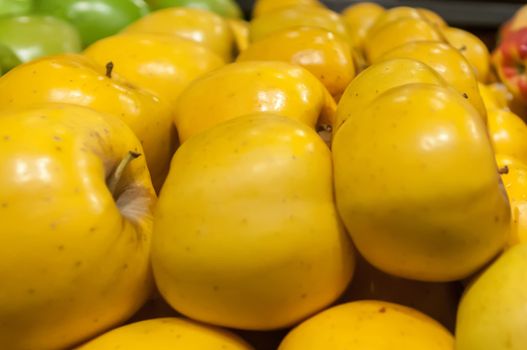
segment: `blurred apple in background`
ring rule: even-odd
[[[166,8],[168,9],[158,10],[128,26],[123,32],[128,33],[146,33],[160,35],[169,35],[193,41],[207,47],[219,55],[227,62],[232,61],[236,43],[231,29],[227,21],[222,17],[211,12],[199,9],[191,8]]]
[[[309,5],[311,6],[296,6],[281,8],[271,12],[263,14],[251,21],[250,30],[250,38],[252,42],[258,41],[265,37],[277,32],[302,26],[313,26],[321,28],[341,36],[345,39],[349,41],[349,36],[346,23],[339,14],[327,8]]]
[[[16,15],[28,13],[32,8],[33,4],[33,0],[0,0],[0,16],[12,15]]]
[[[460,51],[463,56],[465,57],[472,67],[478,81],[485,83],[488,79],[490,66],[490,54],[488,49],[484,42],[475,35],[463,29],[452,27],[442,28],[442,32],[449,44]]]
[[[320,80],[337,101],[348,85],[355,76],[355,68],[350,45],[342,37],[321,28],[304,26],[276,32],[252,44],[242,53],[238,56],[237,61],[283,61],[301,66],[309,71]]]
[[[17,65],[21,63],[20,59],[18,58],[10,48],[2,44],[0,44],[0,75],[4,74],[5,73],[16,66]]]
[[[238,54],[246,50],[250,43],[250,22],[242,19],[230,18],[226,20],[233,34],[235,41],[236,45],[237,53]]]
[[[527,105],[527,75],[526,71],[527,63],[527,26],[518,30],[513,31],[504,37],[495,51],[492,58],[494,66],[498,74],[500,79],[512,93],[522,104]]]
[[[149,6],[142,0],[35,0],[35,12],[52,15],[67,20],[71,23],[79,30],[84,47],[102,38],[115,34],[127,26],[141,17],[149,13]]]
[[[508,29],[511,31],[514,31],[520,29],[524,27],[527,27],[527,5],[523,5],[520,9],[517,10],[511,20],[509,21],[510,25]]]
[[[374,24],[378,17],[386,10],[381,6],[372,2],[361,2],[363,3],[353,4],[347,7],[342,13],[342,17],[348,27],[348,30],[351,44],[361,50],[363,49],[363,45],[368,31]]]
[[[62,20],[50,16],[32,15],[21,15],[23,16],[4,17],[0,18],[0,43],[12,51],[21,62],[27,62],[45,56],[63,53],[73,53],[81,51],[81,40],[77,31],[73,26]],[[2,50],[0,50],[0,57],[6,57]],[[14,63],[17,61],[11,58],[10,62]]]
[[[228,18],[242,18],[243,16],[240,8],[236,1],[232,0],[146,0],[153,10],[161,9],[171,7],[191,7],[210,11]]]

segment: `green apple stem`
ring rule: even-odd
[[[123,173],[130,162],[142,155],[141,154],[133,151],[129,151],[127,155],[123,158],[113,172],[108,176],[107,181],[107,185],[110,191],[115,197],[118,183],[122,177]]]
[[[114,66],[113,62],[111,61],[106,64],[106,76],[111,79],[112,78],[112,74]]]

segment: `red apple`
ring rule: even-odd
[[[493,63],[500,79],[520,102],[527,105],[527,27],[525,27],[511,32],[502,40],[493,55]]]

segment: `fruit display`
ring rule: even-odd
[[[174,36],[164,36],[146,33],[126,33],[105,38],[98,41],[84,50],[84,54],[94,60],[97,64],[104,66],[111,61],[113,66],[112,73],[121,76],[134,85],[148,90],[164,99],[175,107],[180,94],[184,91],[187,86],[197,78],[224,65],[225,61],[211,50],[197,43]]]
[[[77,28],[82,39],[83,46],[86,46],[98,40],[110,35],[117,33],[130,24],[148,13],[149,9],[148,5],[142,0],[34,0],[34,6],[35,12],[43,14],[52,15],[68,21]]]
[[[138,137],[144,149],[144,157],[149,165],[149,171],[156,188],[159,189],[168,171],[168,163],[176,144],[175,132],[172,123],[172,109],[169,103],[157,95],[149,91],[133,85],[113,72],[110,66],[106,68],[97,64],[84,55],[72,54],[52,56],[29,62],[28,64],[19,66],[4,75],[0,81],[0,111],[11,111],[49,103],[65,103],[89,107],[101,112],[114,115],[127,123]],[[27,89],[19,85],[32,80],[32,89]]]
[[[408,58],[420,61],[428,65],[441,75],[445,81],[458,91],[459,95],[463,97],[475,107],[484,121],[486,118],[486,110],[479,92],[478,82],[472,66],[459,51],[452,46],[446,43],[425,41],[407,43],[393,49],[382,56],[383,60],[391,58]]]
[[[339,98],[354,77],[356,69],[349,43],[337,35],[321,28],[313,27],[300,27],[273,33],[267,37],[253,43],[237,57],[237,61],[286,61],[304,67],[320,80],[335,99]]]
[[[196,80],[181,94],[174,112],[174,122],[178,131],[181,144],[192,136],[208,129],[224,121],[256,112],[265,112],[272,113],[300,121],[314,129],[320,119],[331,119],[335,112],[335,103],[322,83],[304,68],[289,63],[273,61],[250,61],[230,64],[220,68]],[[209,96],[205,101],[202,94]]]
[[[168,35],[182,38],[196,42],[205,46],[220,56],[227,62],[232,61],[236,43],[234,35],[228,22],[220,16],[214,13],[200,9],[190,8],[166,8],[152,13],[133,23],[124,29],[124,33],[144,33]]]
[[[0,0],[0,239],[0,349],[13,350],[423,350],[526,350],[527,342],[527,4],[497,30],[495,46],[463,27],[453,26],[430,8],[402,6],[386,8],[375,2],[352,2],[339,12],[319,0],[256,0],[250,10],[231,0]]]
[[[347,28],[345,23],[339,14],[324,7],[310,6],[290,6],[280,8],[255,18],[251,21],[250,28],[250,36],[252,41],[256,41],[276,32],[305,25],[324,29],[337,35],[348,38]]]

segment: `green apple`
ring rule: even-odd
[[[211,11],[228,18],[242,18],[242,12],[238,4],[233,0],[148,0],[148,2],[153,9],[159,9],[171,7],[191,7],[203,9]]]
[[[506,251],[485,270],[470,284],[461,300],[458,310],[456,330],[456,350],[525,350],[527,342],[527,294],[525,286],[527,285],[527,241],[514,246]]]
[[[0,44],[0,76],[16,66],[17,65],[21,63],[20,59],[18,58],[10,48],[2,44]]]
[[[149,12],[149,6],[142,0],[35,0],[35,11],[37,12],[56,16],[69,21],[78,29],[82,39],[83,45],[86,46],[100,39],[117,33],[125,27]]]
[[[0,16],[17,15],[24,14],[30,12],[32,8],[33,4],[33,0],[0,0]]]
[[[49,16],[33,15],[21,15],[23,16],[4,17],[0,18],[0,43],[12,50],[21,62],[27,62],[40,57],[62,53],[79,52],[81,49],[81,42],[80,37],[76,29],[68,23],[60,19]]]

